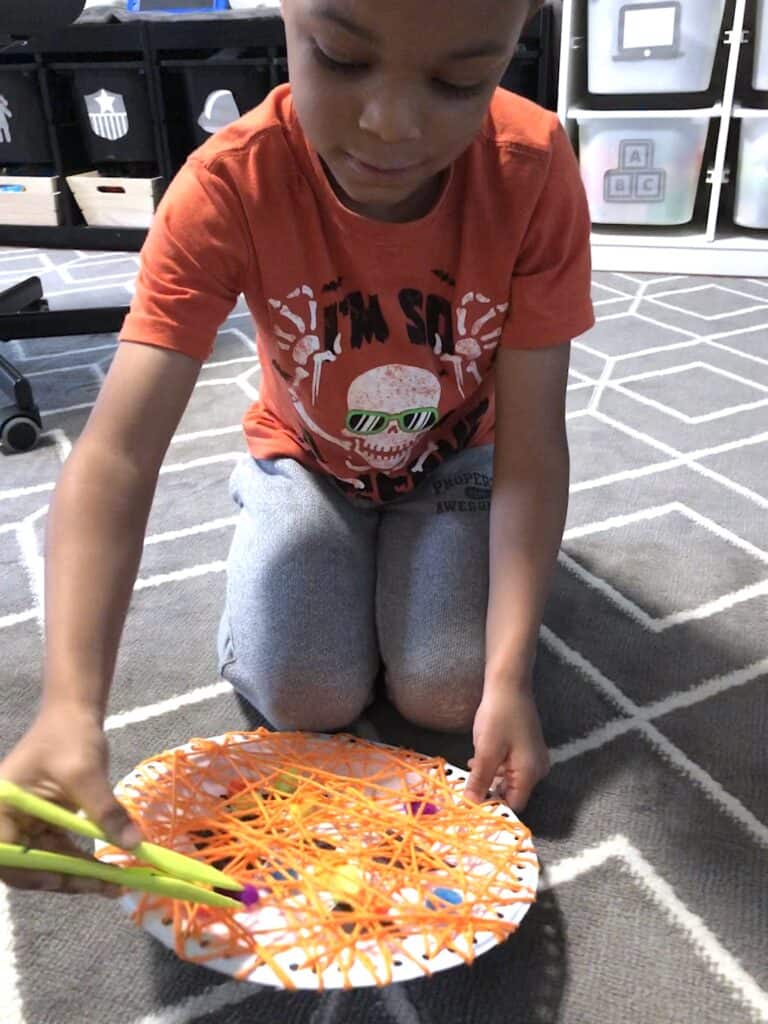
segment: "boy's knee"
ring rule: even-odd
[[[370,702],[371,694],[361,688],[359,675],[354,678],[334,677],[332,685],[323,685],[309,672],[273,671],[247,677],[240,666],[228,665],[222,673],[239,693],[261,713],[271,726],[279,731],[333,732],[347,728],[357,720]]]
[[[481,700],[484,674],[484,657],[471,655],[464,658],[453,658],[443,666],[425,666],[423,662],[388,666],[387,679],[389,699],[403,717],[421,727],[443,732],[471,732],[475,714]]]
[[[367,701],[346,699],[341,695],[335,695],[324,698],[304,695],[303,699],[294,695],[270,691],[264,698],[259,709],[270,724],[279,731],[335,732],[349,727],[358,719],[365,709]]]

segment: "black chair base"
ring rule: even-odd
[[[0,342],[35,338],[119,332],[128,307],[99,307],[91,309],[51,310],[43,296],[42,282],[36,277],[31,277],[0,293]],[[12,400],[11,404],[0,405],[0,447],[11,452],[27,451],[36,446],[42,429],[42,421],[29,380],[7,360],[0,355],[0,389],[6,391]]]

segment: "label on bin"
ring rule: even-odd
[[[680,47],[681,4],[677,2],[669,3],[653,3],[631,4],[622,7],[620,14],[619,39],[619,59],[627,59],[672,58],[681,56]]]
[[[203,131],[212,134],[236,120],[241,116],[235,97],[229,89],[220,89],[212,92],[207,96],[203,110],[198,119],[197,123]]]
[[[115,141],[126,136],[129,130],[129,122],[124,97],[103,88],[97,92],[84,96],[90,124],[93,131],[97,136],[111,141]]]
[[[11,133],[10,120],[14,116],[10,106],[5,96],[0,95],[0,143],[6,142],[11,143]]]
[[[654,168],[654,141],[647,140],[624,140],[620,143],[618,169],[612,169],[606,172],[604,180],[604,202],[663,202],[666,194],[666,170]]]

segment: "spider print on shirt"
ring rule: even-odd
[[[341,353],[341,332],[336,335],[331,350],[321,351],[322,346],[317,330],[318,304],[312,288],[307,285],[300,285],[287,295],[286,300],[306,298],[303,314],[294,310],[284,301],[272,298],[268,300],[270,306],[279,311],[279,315],[292,326],[293,330],[287,329],[278,322],[272,326],[278,341],[278,346],[285,351],[290,351],[296,368],[289,390],[294,398],[298,399],[298,388],[301,382],[309,376],[309,372],[306,368],[310,361],[313,365],[312,382],[312,404],[316,405],[319,392],[323,365],[327,362],[334,361]]]
[[[509,303],[494,304],[490,298],[478,292],[469,292],[464,295],[456,311],[456,337],[453,353],[443,353],[443,340],[439,334],[435,335],[434,350],[442,360],[453,365],[456,384],[462,398],[466,397],[464,388],[465,372],[480,385],[482,379],[478,367],[478,362],[484,351],[489,351],[495,348],[502,333],[502,325],[491,326],[496,319],[507,312]],[[467,326],[468,317],[475,317]]]

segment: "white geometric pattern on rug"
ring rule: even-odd
[[[595,278],[596,329],[573,344],[568,423],[596,431],[621,469],[591,463],[589,446],[574,452],[574,481],[560,567],[584,592],[606,602],[649,643],[684,626],[720,622],[725,613],[750,616],[768,593],[768,496],[757,488],[768,476],[753,460],[768,440],[768,282],[601,274]],[[709,901],[684,898],[670,881],[668,850],[656,848],[611,827],[622,797],[605,784],[603,812],[596,814],[605,834],[541,837],[546,889],[584,881],[610,859],[622,864],[627,887],[640,886],[670,921],[670,942],[689,942],[702,967],[688,1005],[674,1003],[674,978],[655,980],[670,987],[670,1024],[704,1019],[709,974],[724,982],[732,1000],[732,1021],[768,1021],[765,882],[768,856],[767,806],[738,796],[664,733],[668,716],[755,686],[765,715],[768,652],[743,664],[739,659],[735,633],[730,669],[678,690],[659,689],[655,698],[641,703],[628,695],[599,657],[587,656],[578,622],[555,630],[545,623],[540,640],[569,679],[582,680],[612,708],[613,718],[552,748],[553,773],[534,800],[556,802],[556,788],[589,756],[609,756],[630,736],[637,737],[716,819],[731,822],[731,840],[754,861],[753,888],[732,897],[745,901],[742,956]],[[136,595],[168,592],[170,604],[197,580],[221,581],[234,518],[226,494],[227,476],[243,449],[238,422],[257,392],[259,372],[247,314],[240,306],[225,325],[163,464]],[[57,473],[84,424],[114,348],[114,339],[93,338],[10,343],[7,356],[27,372],[44,405],[45,443],[34,452],[0,460],[0,543],[15,591],[0,587],[0,633],[11,665],[39,630],[42,595],[41,534]],[[648,522],[663,532],[682,520],[703,553],[708,536],[735,553],[728,571],[749,581],[686,606],[652,611],[624,592],[599,564],[585,568],[568,545],[598,534],[616,546],[624,529]],[[0,288],[30,273],[41,273],[53,307],[119,303],[131,294],[136,255],[27,251],[0,252]],[[32,985],[44,985],[43,963],[30,964],[16,953],[33,947],[24,908],[41,898],[0,891],[0,1003],[2,1024],[39,1024],[102,1019],[108,1006],[71,1009],[44,1019]],[[158,672],[144,683],[145,700],[124,706],[119,681],[119,673],[105,728],[133,744],[136,760],[144,754],[136,727],[189,715],[204,733],[209,710],[231,697],[231,688],[203,668],[188,673],[196,685],[180,688],[178,676]],[[257,991],[228,982],[216,986],[204,971],[196,993],[168,1004],[150,990],[126,993],[125,1019],[140,1024],[178,1024],[197,1020],[241,1020],[228,1014]],[[375,994],[381,1022],[438,1024],[417,1010],[409,985]],[[323,996],[297,1020],[320,1024],[345,1020],[343,995]],[[26,667],[5,686],[28,717],[35,703]],[[681,471],[708,489],[680,496],[665,490]],[[9,714],[0,737],[3,752],[22,731],[25,718]],[[203,481],[203,501],[180,506],[179,495],[196,480]],[[484,1013],[490,1024],[508,1020],[511,1008],[489,1006]],[[753,751],[756,775],[765,779],[765,748]],[[583,1005],[567,1024],[591,1021],[590,1007]],[[628,1003],[620,1022],[646,1020]],[[379,734],[371,715],[359,728],[371,738]],[[657,829],[664,824],[664,807],[651,820]],[[573,970],[589,972],[589,963],[577,960]],[[653,647],[644,654],[651,669]]]

